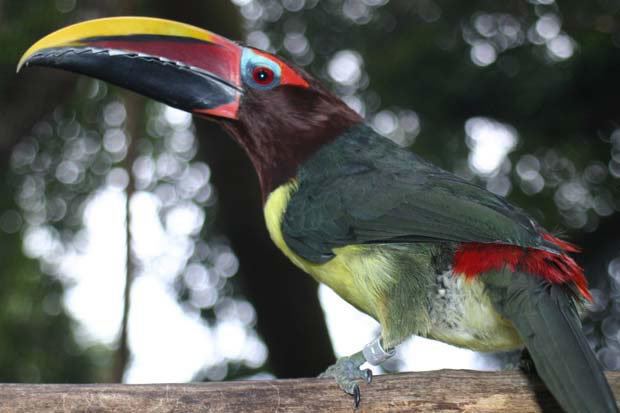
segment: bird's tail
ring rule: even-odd
[[[575,304],[567,286],[552,285],[538,277],[521,272],[502,271],[489,273],[483,278],[497,311],[512,322],[530,353],[540,377],[565,411],[571,413],[619,413],[616,402],[602,369],[582,331]]]

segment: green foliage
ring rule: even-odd
[[[320,78],[365,115],[369,122],[427,159],[510,198],[550,229],[567,230],[574,241],[585,241],[584,261],[598,289],[599,302],[587,332],[596,348],[612,361],[620,347],[613,324],[619,317],[620,266],[608,265],[620,250],[618,231],[620,203],[620,114],[618,110],[620,55],[620,0],[586,2],[457,0],[238,0],[247,31],[247,42],[282,54]],[[91,381],[105,378],[110,365],[110,348],[84,348],[76,343],[73,323],[63,308],[64,286],[22,253],[23,222],[17,213],[23,177],[37,175],[40,183],[28,204],[37,210],[25,219],[45,220],[64,241],[81,229],[80,206],[103,182],[108,171],[124,160],[99,151],[78,162],[80,179],[70,184],[59,181],[56,171],[76,140],[70,129],[78,122],[81,136],[89,133],[99,145],[105,131],[102,110],[116,98],[100,90],[92,92],[93,82],[82,80],[75,91],[72,82],[65,88],[54,89],[59,74],[39,71],[36,76],[15,78],[15,63],[33,40],[71,22],[99,16],[129,13],[181,19],[226,34],[236,32],[236,18],[223,3],[199,2],[139,1],[134,6],[105,2],[60,0],[41,2],[8,0],[0,3],[0,59],[1,159],[0,252],[0,381]],[[466,126],[485,127],[510,135],[515,142],[491,171],[476,170],[471,159],[476,143]],[[9,176],[9,165],[15,166],[15,155],[36,141],[37,153],[49,153],[49,164],[41,170],[36,163],[25,162]],[[256,371],[235,360],[204,372],[205,378],[238,377]],[[137,155],[150,156],[164,150],[168,143],[160,132],[143,140]],[[353,81],[336,78],[330,65],[342,51],[340,63],[353,62],[359,71]],[[180,276],[174,286],[187,307],[197,295]],[[193,308],[211,323],[218,321],[217,306]],[[163,182],[147,181],[140,190],[157,191],[158,185],[176,184],[179,177],[166,177]],[[204,242],[197,250],[205,256],[191,258],[207,264],[213,251]],[[54,101],[53,105],[34,101],[32,97]],[[222,296],[231,295],[230,286],[220,291]],[[64,109],[53,112],[54,105],[62,103]],[[207,213],[206,220],[211,224],[214,215]],[[40,119],[30,119],[35,110]],[[43,93],[55,89],[52,96]]]
[[[475,1],[465,2],[421,0],[409,1],[372,1],[282,2],[286,5],[306,3],[302,12],[283,10],[282,16],[273,23],[269,18],[274,1],[260,1],[264,11],[253,27],[267,33],[272,48],[291,57],[328,82],[342,95],[361,99],[364,114],[371,122],[378,111],[387,110],[397,114],[402,109],[415,109],[421,126],[411,149],[449,170],[468,176],[493,190],[500,178],[507,178],[499,191],[533,214],[548,227],[593,231],[601,220],[620,208],[620,194],[617,189],[618,163],[610,159],[614,149],[609,140],[620,122],[617,107],[620,85],[615,79],[620,63],[620,34],[617,22],[618,1],[560,3],[551,1],[505,2]],[[483,117],[506,123],[515,129],[519,139],[500,170],[484,175],[463,167],[471,150],[466,143],[464,125],[471,117]],[[329,63],[341,49],[359,52],[363,74],[358,82],[343,85],[329,76]],[[534,156],[539,162],[539,172],[545,183],[543,188],[534,188],[515,168],[523,156]],[[301,33],[310,45],[302,55],[287,45],[287,38],[292,33]],[[579,201],[559,202],[553,198],[562,197],[567,190],[565,184],[584,192]],[[481,50],[484,61],[476,61]],[[592,172],[602,175],[592,179]]]
[[[3,270],[0,279],[0,300],[3,309],[0,313],[0,382],[88,382],[100,378],[92,359],[97,349],[84,349],[77,344],[73,334],[73,323],[63,308],[63,288],[59,281],[41,272],[36,261],[24,257],[21,251],[21,240],[18,234],[8,234],[0,231],[0,260]],[[3,230],[13,224],[5,219],[17,216],[13,210],[4,207]],[[3,184],[5,193],[10,190]]]
[[[620,200],[620,114],[618,110],[620,55],[619,0],[589,2],[541,0],[520,1],[384,0],[273,1],[257,0],[241,6],[242,14],[249,18],[248,42],[284,54],[326,82],[365,116],[374,127],[431,161],[506,197],[553,231],[559,231],[585,248],[581,258],[598,299],[587,325],[589,337],[607,367],[619,369],[618,302],[620,287],[620,267],[613,260],[620,252],[619,222]],[[483,146],[507,139],[500,162],[492,167],[476,165],[477,145]],[[358,73],[347,80],[330,66],[337,62],[357,66]]]

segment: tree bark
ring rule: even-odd
[[[132,168],[137,156],[137,146],[139,138],[144,132],[144,122],[145,100],[142,96],[129,92],[123,92],[122,95],[127,114],[126,130],[128,134],[128,142],[127,153],[122,165],[128,177],[127,186],[125,190],[126,195],[125,210],[125,280],[123,310],[118,347],[115,354],[112,372],[112,382],[121,383],[130,357],[130,351],[128,342],[132,287],[136,274],[136,266],[133,255],[133,239],[131,229],[131,213],[130,209],[131,201],[136,190]]]
[[[205,159],[213,171],[212,181],[218,193],[217,230],[228,238],[241,264],[238,277],[243,295],[254,305],[257,315],[257,331],[269,349],[269,368],[278,378],[304,377],[315,376],[326,369],[335,359],[317,292],[317,285],[309,276],[298,269],[273,245],[265,227],[257,178],[249,159],[239,146],[223,133],[214,123],[196,119],[200,148],[199,157]],[[241,40],[241,20],[235,6],[228,2],[160,2],[148,5],[158,16],[178,20],[203,27],[236,40]]]
[[[270,239],[264,223],[258,180],[250,161],[240,147],[214,125],[206,122],[197,122],[202,154],[213,171],[212,181],[217,189],[218,199],[217,224],[219,230],[230,239],[233,249],[239,258],[240,266],[239,276],[242,284],[242,293],[254,304],[257,314],[257,330],[269,348],[269,367],[277,377],[283,378],[316,376],[334,362],[334,356],[323,313],[318,300],[317,283],[296,267],[278,250]]]
[[[341,392],[332,379],[305,379],[261,381],[215,382],[209,383],[130,385],[108,384],[73,385],[67,384],[0,384],[0,413],[25,412],[170,412],[353,412],[353,399]],[[446,412],[507,413],[562,412],[540,381],[531,380],[519,372],[486,372],[442,370],[436,371],[377,376],[371,385],[362,385],[362,402],[356,412]],[[616,395],[620,394],[620,372],[606,374]]]

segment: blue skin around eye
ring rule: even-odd
[[[281,72],[280,66],[276,63],[263,56],[256,54],[251,48],[244,48],[241,59],[241,72],[244,83],[255,89],[264,90],[268,90],[272,89],[280,84]],[[274,76],[273,81],[267,85],[258,84],[253,78],[253,70],[257,67],[267,67],[273,72]]]

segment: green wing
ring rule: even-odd
[[[282,226],[285,242],[299,255],[313,262],[324,262],[333,256],[333,248],[351,244],[421,242],[435,242],[440,241],[498,243],[554,249],[543,240],[535,223],[523,213],[496,195],[432,165],[375,133],[366,126],[358,126],[322,149],[302,166],[298,174],[299,184],[287,207]]]

